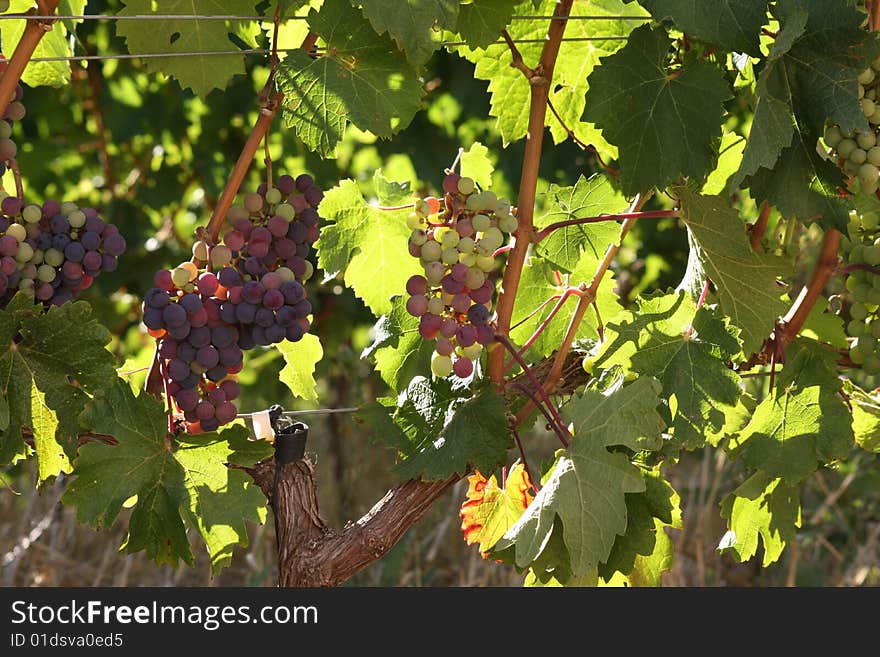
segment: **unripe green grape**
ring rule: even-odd
[[[44,251],[39,249],[35,249],[32,257],[30,262],[36,265],[41,265],[44,261]]]
[[[461,238],[458,242],[457,248],[460,253],[470,253],[474,251],[475,245],[474,239],[470,237]]]
[[[866,86],[871,83],[875,79],[875,73],[873,68],[868,68],[863,70],[858,77],[858,81],[862,86]]]
[[[226,245],[221,244],[213,247],[210,251],[210,259],[214,268],[219,269],[231,263],[232,259],[232,252]],[[187,280],[193,280],[191,278]]]
[[[494,257],[490,256],[484,256],[480,255],[476,257],[476,266],[482,271],[487,273],[493,270],[495,266],[495,261]]]
[[[85,213],[78,209],[71,211],[67,218],[69,223],[71,227],[76,228],[80,228],[84,226],[86,222],[86,217]]]
[[[244,219],[249,219],[250,215],[246,208],[241,205],[232,205],[228,211],[226,218],[228,222],[234,225],[238,221]]]
[[[868,122],[873,125],[877,125],[880,124],[880,107],[874,113],[868,117]]]
[[[295,279],[295,274],[292,270],[287,267],[280,267],[274,272],[277,273],[283,282],[293,282]]]
[[[509,200],[504,198],[500,198],[496,203],[494,209],[494,213],[500,218],[511,214],[512,206]]]
[[[264,198],[257,193],[252,192],[245,195],[243,201],[244,208],[250,213],[256,213],[262,210],[264,203]]]
[[[470,360],[475,361],[479,358],[483,350],[483,344],[475,343],[467,347],[460,348],[460,352],[462,356]]]
[[[511,215],[502,217],[499,221],[499,228],[504,232],[510,234],[514,233],[518,227],[518,222],[516,218]]]
[[[858,148],[858,144],[853,139],[849,138],[845,138],[838,144],[837,151],[838,155],[842,158],[847,159],[854,150]]]
[[[47,283],[52,282],[56,276],[56,272],[55,268],[47,264],[43,264],[38,267],[37,274],[39,280]]]
[[[24,226],[16,223],[12,223],[7,229],[6,234],[14,237],[20,242],[24,241],[27,237],[27,232]]]
[[[32,204],[24,207],[22,211],[22,217],[25,222],[30,223],[38,223],[42,217],[42,211],[39,206]]]
[[[76,203],[68,201],[61,204],[61,212],[65,217],[69,217],[72,212],[79,210],[79,208]]]
[[[428,235],[426,231],[421,229],[417,229],[412,232],[410,236],[410,240],[414,245],[418,246],[422,246],[426,244],[429,239]]]
[[[440,297],[441,302],[443,307],[447,307],[451,306],[454,298],[454,294],[443,292],[441,292]]]
[[[423,217],[418,214],[414,212],[408,215],[406,221],[407,227],[411,230],[415,230],[426,227],[426,223]]]
[[[865,245],[857,243],[851,248],[849,259],[853,262],[862,262]],[[847,288],[852,292],[852,287],[858,280],[858,272],[854,272],[849,277],[847,281]]]
[[[880,214],[873,212],[867,212],[861,215],[861,225],[867,232],[873,232],[880,228]]]
[[[457,264],[459,261],[459,253],[457,249],[453,247],[442,249],[441,256],[441,260],[445,265],[450,266]]]
[[[62,252],[53,248],[47,249],[44,254],[44,263],[53,267],[60,267],[63,263],[65,259]]]
[[[426,263],[438,261],[440,260],[442,253],[442,248],[440,244],[434,241],[428,241],[421,246],[421,260]]]
[[[880,246],[871,244],[873,245],[865,247],[863,256],[864,262],[872,266],[880,265]]]
[[[29,296],[34,296],[34,282],[32,279],[22,278],[19,283],[19,291]]]
[[[863,115],[867,118],[873,115],[877,109],[875,102],[868,98],[862,98],[860,102],[861,107]]]
[[[843,167],[846,172],[851,175],[856,175],[858,171],[860,165],[855,163],[850,160],[845,160]]]
[[[471,252],[472,253],[461,253],[459,257],[459,262],[469,267],[475,266],[477,257],[475,253]]]
[[[872,131],[859,133],[856,137],[856,141],[860,148],[867,151],[867,150],[876,145],[876,134]]]
[[[876,354],[868,354],[865,358],[863,369],[867,374],[872,375],[880,373],[880,357]]]
[[[865,334],[866,330],[866,324],[861,320],[852,319],[848,322],[847,327],[847,334],[853,337],[857,338]]]
[[[295,218],[295,208],[291,205],[287,203],[279,203],[275,209],[275,214],[282,217],[286,220],[290,222]]]
[[[873,288],[870,284],[859,283],[852,292],[852,297],[854,302],[863,303],[867,302],[869,294]]]
[[[306,260],[305,267],[305,271],[303,275],[303,281],[308,281],[314,274],[314,266],[310,261]]]
[[[859,180],[862,184],[863,188],[867,188],[877,184],[878,179],[880,179],[880,170],[878,170],[877,166],[866,162],[859,167],[858,176]],[[867,191],[866,189],[862,191]]]
[[[481,195],[481,199],[483,203],[483,207],[488,210],[493,211],[498,203],[498,199],[496,194],[490,190],[484,190]]]
[[[876,71],[880,71],[880,56],[879,56],[871,63],[871,67]]]
[[[860,85],[859,84],[857,93],[858,95],[858,99],[860,100],[866,96],[865,88]]]
[[[867,155],[866,151],[860,148],[855,148],[850,154],[848,160],[854,164],[859,165],[863,164],[867,160]]]
[[[495,250],[490,242],[486,242],[483,238],[477,241],[475,249],[477,256],[493,256]]]
[[[458,181],[457,186],[459,193],[465,195],[469,195],[473,193],[475,189],[475,184],[474,180],[468,177],[461,177]]]
[[[588,374],[592,375],[594,370],[595,362],[596,360],[594,356],[588,356],[583,359],[582,364],[583,370]]]
[[[470,289],[473,290],[482,286],[486,279],[486,276],[484,272],[478,268],[470,267],[464,284]]]
[[[499,248],[504,242],[504,236],[501,230],[495,227],[490,227],[483,235],[482,240],[490,244],[493,251]]]
[[[482,201],[480,195],[475,193],[468,197],[466,202],[466,206],[467,210],[471,211],[478,212],[484,209]]]
[[[487,230],[491,227],[491,221],[489,217],[483,214],[476,214],[472,220],[472,224],[475,231],[479,233],[483,232]]]
[[[15,158],[17,154],[17,147],[14,141],[8,138],[0,139],[0,160],[7,161]]]
[[[850,347],[849,356],[852,361],[857,365],[861,365],[865,362],[865,358],[866,354],[857,342]]]
[[[454,248],[458,245],[460,238],[459,234],[454,230],[447,230],[441,235],[440,244],[445,248]]]
[[[446,272],[446,269],[442,263],[438,262],[430,262],[424,268],[426,280],[432,285],[438,285],[441,281]]]
[[[265,194],[265,201],[271,205],[276,205],[282,201],[282,195],[281,191],[276,188],[268,188]]]
[[[875,338],[880,339],[880,321],[876,320],[870,323],[870,334]]]
[[[199,240],[193,243],[192,250],[192,254],[194,258],[198,260],[203,262],[208,260],[208,245],[205,241]]]
[[[432,314],[439,315],[443,313],[444,309],[444,303],[441,297],[435,297],[431,297],[428,301],[427,312]]]
[[[179,267],[172,270],[171,274],[172,282],[176,287],[181,288],[187,284],[190,280],[190,272],[185,269]]]
[[[867,91],[864,91],[864,88],[860,86],[861,91],[859,98],[866,97],[872,100],[876,100],[876,88],[872,88]]]
[[[868,311],[864,303],[856,302],[852,304],[850,310],[850,314],[853,319],[858,321],[862,321],[866,319],[868,315]]]
[[[20,263],[26,263],[30,261],[34,254],[33,248],[26,242],[20,242],[17,253],[15,257],[16,261]]]
[[[10,137],[12,132],[12,127],[8,122],[4,120],[0,120],[0,138],[4,139]]]
[[[453,370],[453,364],[452,359],[448,356],[443,356],[436,352],[433,353],[431,363],[431,370],[434,375],[439,378],[443,378],[450,375]]]

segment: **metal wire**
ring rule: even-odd
[[[0,20],[32,20],[41,21],[49,19],[68,20],[124,21],[131,20],[232,20],[247,21],[274,22],[274,16],[205,15],[167,14],[129,15],[49,15],[27,14],[0,14]],[[575,16],[564,17],[560,16],[537,16],[526,15],[522,16],[513,16],[511,20],[515,21],[532,20],[568,21],[591,20],[599,21],[604,20],[630,20],[637,21],[650,19],[650,16],[615,15]],[[308,16],[290,16],[282,19],[283,21],[290,20],[306,20]]]
[[[293,411],[285,411],[280,414],[284,417],[293,417],[313,415],[324,415],[352,413],[361,409],[357,407],[346,407],[344,408],[334,408],[312,409]],[[252,418],[267,412],[265,411],[250,413],[243,413],[237,414],[236,418]]]

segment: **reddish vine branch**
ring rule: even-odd
[[[539,62],[531,76],[526,75],[530,85],[530,107],[527,137],[517,202],[519,226],[514,247],[509,254],[496,310],[497,316],[496,333],[506,337],[509,333],[513,309],[522,272],[534,229],[534,213],[547,107],[547,102],[556,61],[573,3],[573,0],[561,0],[556,6]],[[488,374],[496,384],[500,384],[503,378],[504,350],[496,347],[488,352]],[[514,49],[512,53],[515,61],[518,51]]]
[[[29,11],[27,15],[34,15],[47,16],[46,20],[28,20],[21,38],[14,52],[0,78],[0,116],[4,115],[24,71],[44,34],[52,29],[52,24],[55,19],[50,17],[56,10],[59,4],[58,0],[37,0],[37,7]]]
[[[765,200],[761,207],[758,219],[755,223],[749,227],[750,241],[752,247],[754,251],[758,251],[760,247],[763,237],[766,232],[771,211],[771,206]]]
[[[554,231],[564,227],[620,220],[635,219],[668,218],[677,217],[681,214],[676,210],[665,210],[661,211],[637,212],[603,215],[594,217],[573,219],[558,222],[551,224],[534,234],[533,242],[537,243],[541,241]]]

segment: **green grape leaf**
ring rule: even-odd
[[[640,299],[636,311],[622,313],[607,326],[605,340],[595,359],[595,367],[623,366],[625,370],[655,377],[663,384],[662,395],[668,400],[675,443],[689,451],[704,446],[707,435],[722,428],[726,420],[726,412],[736,404],[741,393],[739,376],[729,368],[728,362],[741,352],[738,333],[705,306],[697,310],[694,302],[682,292]]]
[[[117,35],[125,39],[127,49],[132,54],[204,52],[236,52],[240,47],[229,36],[233,34],[250,48],[257,47],[256,37],[260,33],[259,24],[253,21],[195,20],[177,20],[170,18],[162,20],[121,20],[116,23]],[[167,57],[142,60],[146,68],[174,77],[183,88],[191,88],[196,94],[204,96],[213,90],[225,88],[233,76],[245,73],[245,57],[238,53],[226,55]],[[257,2],[253,0],[213,0],[200,3],[196,12],[192,0],[123,0],[124,7],[118,12],[118,16],[165,15],[225,15],[254,16]]]
[[[618,150],[607,143],[595,126],[581,121],[584,108],[588,74],[594,69],[600,57],[614,53],[623,46],[627,33],[640,24],[640,20],[612,18],[618,16],[647,17],[638,6],[624,4],[622,0],[580,0],[572,6],[571,17],[600,16],[602,20],[572,20],[566,26],[565,39],[561,46],[554,70],[550,99],[562,122],[550,111],[546,112],[545,124],[550,130],[555,144],[570,138],[565,127],[569,127],[583,143],[593,144],[604,158],[615,158]],[[527,135],[530,100],[530,84],[521,71],[510,66],[511,56],[507,47],[502,45],[481,49],[465,37],[472,49],[462,47],[459,52],[475,65],[475,78],[489,81],[490,115],[497,118],[497,126],[505,145],[523,138]],[[513,20],[507,31],[516,42],[526,65],[536,66],[540,58],[549,21]],[[552,15],[556,6],[555,0],[538,0],[534,5],[527,2],[520,4],[516,11],[517,15]],[[499,39],[499,28],[486,33],[487,43]],[[468,12],[466,4],[461,11],[459,25],[464,24]]]
[[[778,317],[785,313],[786,307],[780,298],[781,289],[776,282],[777,277],[787,275],[790,266],[781,257],[756,253],[752,248],[743,225],[736,210],[728,206],[723,198],[715,196],[702,196],[685,187],[676,187],[673,191],[681,201],[681,217],[687,226],[690,249],[688,271],[683,286],[698,294],[707,276],[716,289],[721,311],[742,331],[743,350],[747,355],[757,352],[772,330]]]
[[[310,10],[308,17],[309,28],[322,39],[327,47],[315,58],[300,50],[289,53],[279,67],[277,75],[279,86],[285,94],[282,112],[285,122],[309,148],[323,157],[332,157],[347,124],[351,123],[382,138],[387,138],[407,126],[422,104],[423,88],[418,76],[398,51],[390,37],[378,35],[368,20],[346,0],[325,0],[320,11]]]
[[[787,348],[784,368],[776,377],[774,391],[756,409],[750,422],[739,435],[737,448],[745,465],[750,468],[763,470],[770,478],[783,478],[792,483],[802,480],[814,472],[818,466],[845,456],[853,445],[852,415],[840,394],[842,383],[837,374],[834,353],[809,340],[799,338]]]
[[[767,0],[665,0],[639,0],[639,4],[646,8],[659,23],[670,17],[678,29],[694,38],[723,48],[728,51],[743,52],[760,57],[759,40],[760,31],[766,20]]]
[[[307,400],[318,400],[317,386],[314,376],[316,364],[323,358],[323,349],[319,337],[312,334],[305,334],[302,339],[296,342],[292,342],[285,340],[276,346],[284,358],[285,364],[279,375],[279,380],[289,388],[294,397]]]
[[[721,538],[718,549],[722,551],[729,550],[742,562],[748,561],[757,553],[759,536],[764,547],[763,566],[767,567],[778,560],[786,544],[794,538],[801,521],[799,486],[759,471],[753,475],[721,502],[721,515],[728,520],[729,531]]]
[[[379,34],[387,31],[416,68],[421,68],[440,45],[435,26],[442,28],[453,28],[456,22],[459,10],[459,0],[353,0],[352,4],[362,6],[364,14]]]
[[[96,432],[115,436],[118,445],[91,443],[81,447],[75,463],[75,476],[63,498],[64,503],[76,506],[78,520],[100,527],[112,526],[126,501],[136,496],[124,549],[130,553],[142,550],[159,563],[174,565],[180,560],[192,565],[194,560],[186,529],[187,523],[196,528],[206,543],[214,572],[229,564],[235,545],[247,545],[246,521],[262,523],[266,518],[266,498],[243,470],[226,468],[226,462],[247,467],[272,455],[271,444],[249,441],[245,427],[236,425],[217,433],[180,436],[169,442],[167,416],[161,402],[143,392],[137,398],[126,383],[120,382],[104,394],[94,398],[83,411],[83,423]]]
[[[608,447],[622,445],[634,450],[659,448],[664,424],[656,410],[659,403],[660,383],[649,377],[641,377],[605,396],[588,390],[571,401],[567,408],[575,426],[573,442],[558,460],[538,493],[524,514],[496,545],[493,553],[512,549],[514,563],[521,568],[531,566],[547,548],[557,523],[561,522],[565,550],[555,550],[564,562],[555,564],[553,568],[579,576],[595,570],[598,565],[608,560],[617,536],[625,533],[627,527],[626,494],[645,492],[645,481],[639,469],[631,463],[626,453],[609,451]],[[549,570],[546,564],[540,570]]]
[[[113,356],[105,347],[111,340],[110,333],[93,318],[91,307],[85,302],[69,303],[59,307],[52,307],[44,313],[26,295],[19,293],[0,314],[0,395],[6,399],[9,415],[8,428],[0,434],[0,462],[6,462],[22,450],[22,429],[28,428],[34,431],[38,457],[42,454],[46,460],[38,463],[38,474],[41,481],[67,470],[76,448],[76,439],[80,432],[78,416],[89,396],[99,392],[116,379]],[[59,449],[63,450],[64,456],[58,454]]]
[[[488,155],[488,148],[479,142],[474,142],[468,150],[462,152],[461,159],[461,166],[460,171],[462,176],[470,177],[483,189],[489,189],[492,184],[492,176],[494,167]]]
[[[416,376],[401,397],[382,399],[368,405],[357,415],[356,420],[366,427],[376,439],[398,450],[398,472],[405,478],[421,477],[427,480],[439,480],[474,469],[489,472],[494,470],[505,461],[507,451],[513,444],[507,427],[506,408],[503,398],[488,386],[472,395],[466,390],[455,388],[448,379],[434,380]]]
[[[529,315],[552,297],[561,297],[569,286],[576,287],[582,282],[589,282],[597,270],[600,260],[587,251],[583,253],[574,272],[557,277],[557,273],[549,263],[538,257],[530,258],[523,270],[515,301],[513,313],[515,328],[511,330],[511,339],[518,344],[524,344],[550,315],[558,300],[551,301],[539,312],[527,319]],[[568,324],[577,304],[577,297],[571,296],[533,343],[530,351],[540,356],[548,356],[558,349],[568,329]],[[613,272],[607,270],[597,290],[596,304],[603,323],[622,310],[615,293]],[[595,309],[591,309],[579,326],[576,338],[598,338]]]
[[[817,153],[817,142],[827,122],[839,124],[844,131],[867,130],[868,124],[860,109],[857,77],[873,56],[868,50],[877,46],[873,36],[859,28],[863,15],[853,8],[841,7],[837,0],[786,0],[775,5],[774,12],[782,27],[757,81],[755,113],[741,167],[734,181],[735,186],[748,186],[755,200],[766,200],[776,206],[784,216],[793,216],[803,221],[817,220],[824,226],[845,230],[848,208],[838,197],[838,189],[845,186],[840,168]]]
[[[68,61],[30,61],[21,77],[22,82],[32,87],[44,85],[59,87],[69,83],[71,74],[71,67]],[[65,19],[55,23],[52,29],[44,34],[34,50],[32,58],[70,57],[72,54],[69,34],[75,30],[75,25],[83,21],[74,19]],[[14,52],[24,32],[29,21],[21,19],[3,19],[2,24],[2,39],[3,49],[8,57]],[[66,16],[83,15],[87,0],[61,0],[58,5],[57,14]],[[13,0],[6,13],[15,14],[25,14],[34,4],[33,0]]]
[[[598,569],[598,575],[608,582],[617,574],[624,575],[633,586],[659,586],[662,573],[671,567],[671,542],[665,531],[665,527],[681,529],[682,525],[679,494],[660,475],[659,469],[644,472],[645,492],[626,494],[627,522],[626,533],[617,537],[609,557]]]
[[[826,311],[828,302],[826,298],[820,296],[810,312],[799,335],[819,341],[841,349],[848,349],[848,344],[844,321],[839,315]]]
[[[624,47],[615,54],[603,58],[589,76],[584,118],[601,128],[606,139],[620,149],[620,175],[618,181],[627,195],[657,187],[664,188],[683,175],[700,179],[712,169],[717,154],[712,141],[720,138],[725,102],[732,96],[722,71],[701,57],[687,57],[679,70],[671,71],[667,64],[672,41],[664,29],[645,26],[634,29]]]
[[[456,30],[471,48],[485,48],[500,38],[501,31],[509,24],[515,8],[523,0],[476,0],[478,1],[460,6]]]
[[[715,168],[708,176],[702,188],[702,193],[706,195],[721,195],[727,190],[731,178],[737,171],[741,163],[743,154],[746,144],[746,140],[738,134],[731,132],[726,132],[723,136],[719,148],[719,155]]]
[[[319,213],[326,223],[322,227],[321,237],[316,245],[319,265],[329,276],[344,271],[344,280],[377,316],[391,311],[391,297],[405,289],[406,282],[411,276],[422,272],[418,259],[410,256],[406,247],[411,232],[404,221],[411,210],[381,210],[367,202],[355,181],[348,179],[328,191],[319,207]],[[409,185],[402,187],[398,201],[412,202]],[[383,185],[387,192],[389,188],[378,170],[373,178],[377,188]],[[388,203],[391,199],[385,197],[384,202]]]
[[[853,416],[853,430],[856,444],[863,449],[870,452],[880,453],[880,395],[876,390],[872,395],[851,383],[847,381],[845,389],[848,394]]]
[[[371,358],[384,381],[388,384],[395,393],[402,392],[415,376],[431,376],[430,361],[434,348],[433,342],[423,339],[418,331],[419,320],[408,313],[405,307],[405,297],[397,294],[392,300],[392,307],[389,313],[380,317],[373,330],[374,342],[364,350],[362,357]]]
[[[628,204],[623,196],[612,185],[605,175],[597,174],[588,179],[581,175],[574,186],[562,187],[551,184],[544,196],[545,213],[535,222],[538,230],[554,223],[603,215],[625,212]],[[597,260],[603,257],[608,246],[618,242],[620,231],[619,224],[613,221],[568,226],[554,230],[537,245],[537,252],[562,271],[571,272],[577,269],[584,253],[589,257]]]

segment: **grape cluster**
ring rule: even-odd
[[[409,297],[406,303],[408,313],[419,319],[419,332],[424,339],[436,341],[431,367],[435,376],[444,377],[454,373],[459,378],[470,377],[484,347],[494,341],[494,331],[490,323],[495,286],[489,275],[496,265],[495,253],[505,242],[505,234],[514,233],[518,226],[509,201],[497,198],[491,191],[479,191],[471,178],[449,172],[443,181],[444,203],[434,197],[418,200],[406,223],[412,231],[409,241],[409,252],[414,257],[418,257],[424,268],[424,275],[411,276],[406,286]]]
[[[79,208],[75,203],[50,200],[41,204],[26,204],[20,199],[0,191],[0,292],[0,308],[5,307],[17,291],[25,292],[46,305],[60,305],[77,297],[81,291],[91,286],[95,277],[104,271],[113,271],[117,268],[119,256],[125,251],[126,241],[115,226],[105,222],[94,208]]]
[[[16,158],[18,150],[16,143],[12,138],[12,131],[14,123],[23,119],[26,113],[25,105],[22,103],[23,89],[19,83],[14,91],[3,116],[0,120],[0,176],[4,175],[9,165],[10,161]],[[5,70],[8,62],[4,57],[0,54],[0,74]]]
[[[281,176],[271,188],[265,185],[244,196],[241,204],[232,206],[227,214],[228,228],[218,244],[202,238],[193,245],[193,258],[172,270],[160,270],[144,300],[144,323],[158,342],[158,352],[169,390],[189,432],[212,431],[233,420],[238,412],[233,402],[240,393],[234,377],[242,368],[243,350],[301,339],[310,328],[311,306],[303,283],[313,274],[313,267],[306,257],[319,235],[317,207],[324,194],[305,173],[296,178]]]
[[[853,212],[848,229],[849,240],[844,240],[844,247],[849,249],[846,255],[849,263],[862,267],[852,269],[846,278],[846,287],[851,302],[849,308],[850,320],[847,325],[847,333],[854,339],[850,346],[850,358],[855,364],[860,365],[867,374],[880,374],[880,273],[880,214],[873,212],[867,212],[860,214]]]
[[[874,194],[880,187],[880,93],[877,88],[880,84],[880,56],[858,76],[859,87],[860,107],[870,126],[869,130],[844,133],[838,125],[831,125],[825,130],[824,141],[831,150],[831,154],[837,158],[845,172],[859,179],[862,191],[868,194]]]

